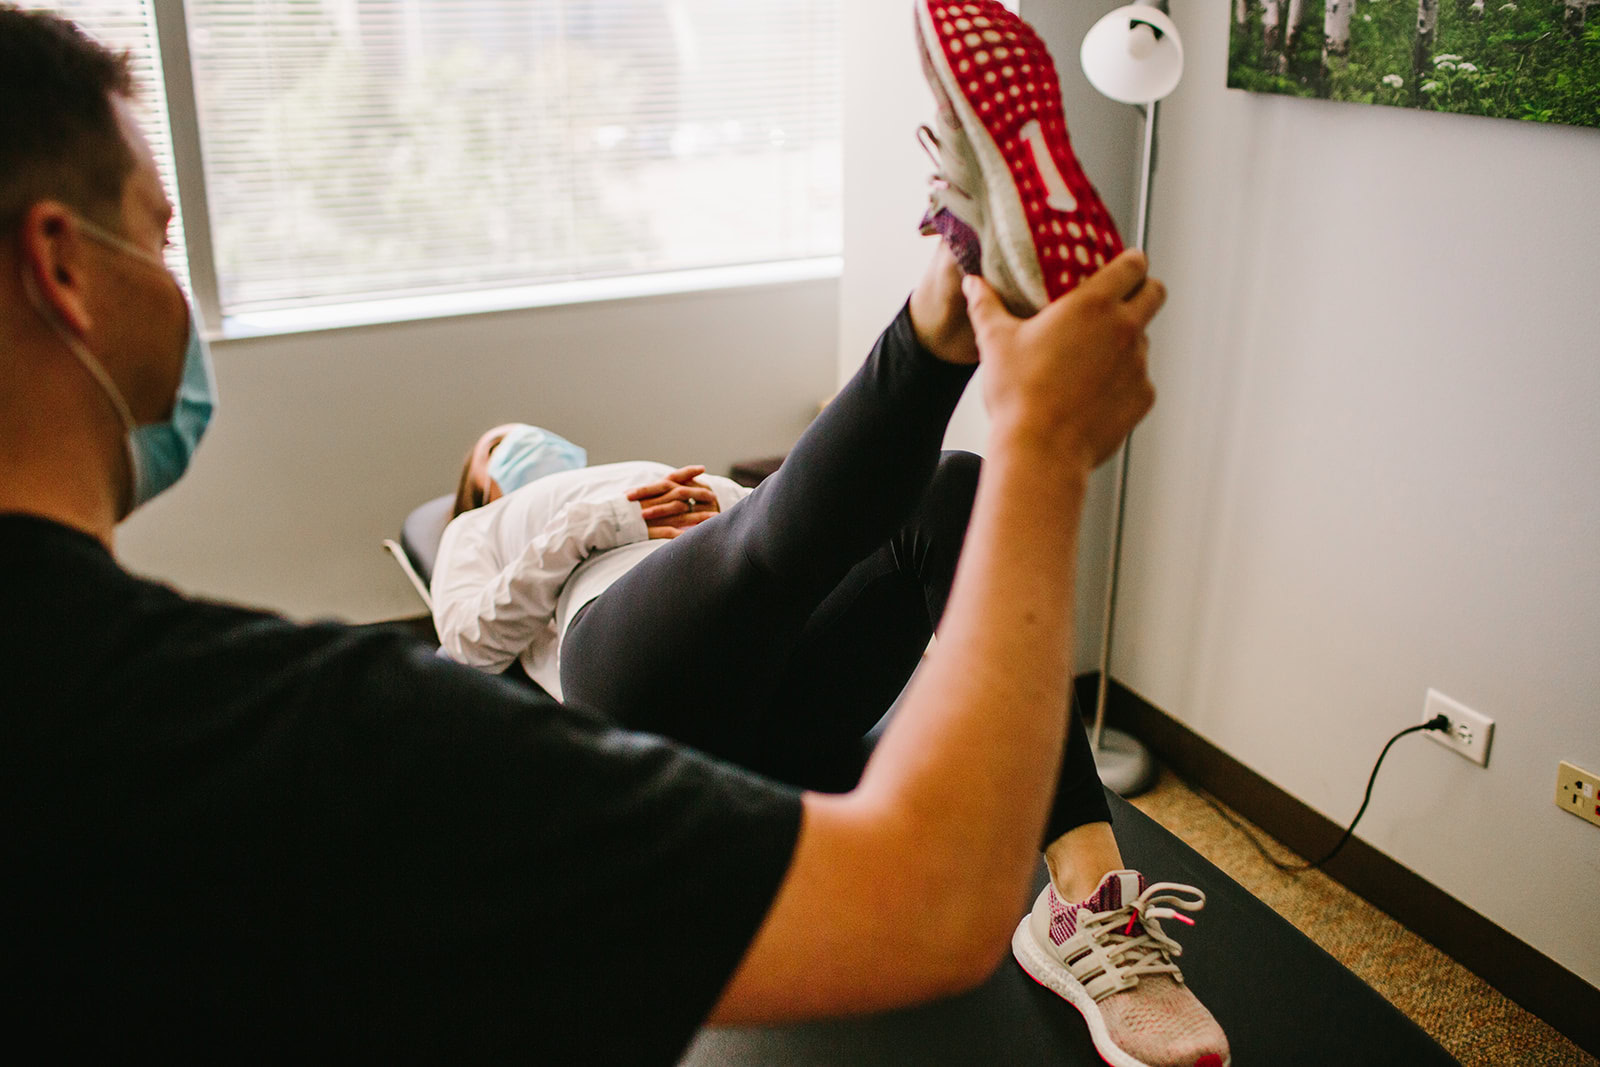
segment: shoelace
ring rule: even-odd
[[[1138,898],[1117,909],[1087,915],[1079,925],[1089,938],[1104,947],[1106,960],[1116,971],[1109,975],[1121,988],[1131,986],[1141,977],[1158,974],[1179,974],[1179,968],[1171,959],[1182,954],[1181,946],[1160,928],[1159,920],[1171,918],[1192,926],[1194,921],[1179,910],[1193,912],[1204,908],[1205,894],[1194,886],[1162,882],[1150,885]],[[1132,933],[1136,922],[1143,932],[1136,935]],[[1193,894],[1188,898],[1177,894]]]
[[[934,171],[929,180],[931,186],[929,216],[934,216],[941,210],[948,210],[971,226],[977,224],[975,200],[962,188],[974,178],[957,153],[947,150],[936,132],[926,124],[918,128],[918,141],[934,165]]]

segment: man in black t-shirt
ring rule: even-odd
[[[451,664],[399,636],[332,625],[297,626],[266,614],[195,600],[126,573],[112,555],[117,523],[181,475],[216,402],[208,357],[181,291],[160,262],[171,207],[133,116],[128,66],[57,19],[0,5],[0,454],[0,858],[6,897],[0,923],[12,1043],[51,1048],[228,1052],[232,1057],[507,1058],[535,1062],[671,1062],[702,1021],[775,1022],[903,1006],[977,985],[1003,957],[1034,866],[1064,732],[1077,530],[1087,478],[1151,406],[1144,330],[1165,296],[1136,253],[1119,259],[1082,289],[1021,323],[983,285],[968,282],[970,309],[937,271],[913,295],[908,321],[926,363],[985,361],[992,436],[961,564],[934,652],[852,793],[804,793]]]

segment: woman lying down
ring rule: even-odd
[[[728,479],[706,475],[702,466],[673,469],[662,463],[635,461],[588,467],[584,450],[549,431],[522,423],[493,427],[477,440],[463,467],[452,518],[441,543],[431,586],[436,626],[445,652],[457,661],[496,674],[518,661],[528,676],[559,700],[563,696],[559,665],[560,646],[575,614],[665,541],[732,506],[751,491]]]
[[[970,453],[940,452],[949,416],[975,370],[976,353],[953,259],[942,253],[921,285],[935,311],[924,318],[956,323],[937,333],[954,360],[924,339],[915,297],[886,330],[858,374],[807,428],[780,469],[754,491],[692,467],[637,461],[587,467],[584,450],[537,426],[501,425],[483,434],[468,455],[432,579],[433,618],[447,656],[496,674],[516,662],[555,698],[632,729],[661,734],[800,787],[846,792],[857,784],[863,762],[862,738],[893,704],[919,663],[948,598],[973,504],[981,463]],[[1086,742],[1077,742],[1090,814],[1103,821],[1105,808]]]
[[[880,487],[841,480],[800,493],[812,513],[802,520],[774,521],[771,509],[736,508],[753,490],[695,467],[638,460],[588,467],[584,450],[542,428],[512,423],[482,434],[464,463],[453,518],[442,539],[431,585],[435,626],[448,656],[495,674],[515,663],[556,698],[635,729],[660,733],[802,787],[845,792],[859,779],[865,750],[860,742],[903,690],[927,646],[952,584],[981,467],[976,455],[938,451],[937,439],[908,465],[914,485],[900,496],[918,503],[888,533],[850,548],[837,514],[860,514],[845,501]],[[798,446],[778,482],[804,480],[806,450]],[[957,397],[970,368],[960,368],[942,388]],[[738,708],[739,719],[705,714],[708,707]],[[641,567],[671,544],[680,549]]]

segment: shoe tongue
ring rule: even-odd
[[[955,257],[964,274],[981,274],[982,251],[977,233],[969,226],[946,209],[939,209],[936,213],[931,211],[923,218],[920,229],[924,235],[938,234],[944,238]]]
[[[1138,897],[1146,887],[1145,879],[1140,873],[1130,870],[1108,872],[1095,892],[1084,901],[1084,906],[1093,912],[1111,911],[1124,906]]]

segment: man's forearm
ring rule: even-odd
[[[965,545],[936,646],[873,757],[858,794],[913,821],[921,855],[942,882],[954,909],[973,907],[1003,930],[1016,919],[1008,897],[1020,904],[1035,862],[1064,738],[1070,688],[1077,539],[1089,471],[1054,452],[1045,438],[997,427],[980,485]]]

